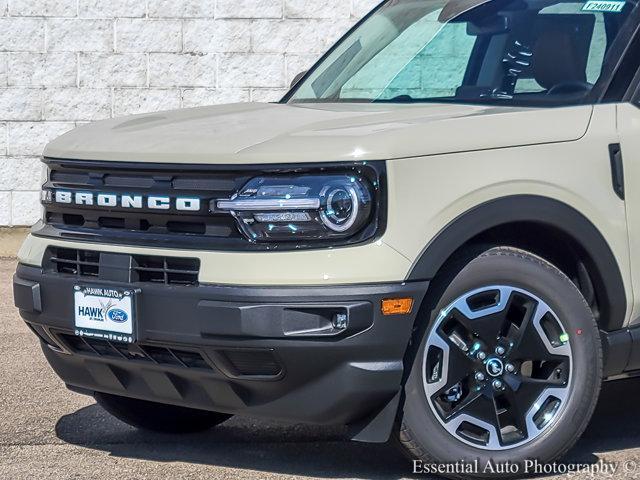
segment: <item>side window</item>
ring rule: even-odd
[[[595,15],[596,17],[593,39],[591,45],[587,67],[587,81],[590,83],[595,84],[601,75],[605,57],[606,51],[608,47],[607,42],[607,38],[604,20],[604,16],[601,12]]]
[[[462,84],[476,38],[468,35],[465,23],[453,23],[443,24],[438,22],[439,10],[426,16],[406,30],[382,50],[344,85],[341,92],[341,98],[375,98],[388,100],[405,95],[415,98],[431,98],[455,95],[456,88]]]
[[[583,12],[584,3],[563,3],[544,8],[540,11],[539,15],[571,15],[590,16],[594,18],[593,31],[586,61],[586,79],[588,83],[595,84],[601,75],[604,64],[605,55],[608,47],[608,43],[604,19],[604,14],[600,12]],[[538,93],[546,90],[533,78],[525,76],[518,79],[515,89],[515,93]]]

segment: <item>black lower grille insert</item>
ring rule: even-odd
[[[87,337],[81,337],[61,332],[58,336],[72,353],[115,359],[146,362],[164,366],[193,369],[214,370],[200,353],[171,347],[137,344],[131,345],[112,342],[106,340]]]
[[[170,284],[195,285],[197,282],[199,271],[199,260],[195,259],[151,256],[134,256],[134,262],[133,271],[137,274],[139,282],[146,282]]]
[[[231,367],[232,373],[237,376],[275,377],[282,373],[282,368],[271,350],[262,350],[256,349],[254,350],[227,350],[218,352],[226,361],[227,365]]]
[[[156,283],[168,285],[197,285],[200,266],[200,259],[173,257],[138,255],[132,255],[131,269],[133,282],[139,282]],[[80,277],[99,277],[101,252],[56,247],[52,247],[47,250],[45,258],[46,269],[57,273],[74,275]]]
[[[65,274],[70,274],[78,276],[83,276],[97,277],[99,274],[99,258],[100,254],[97,252],[62,248],[51,249],[48,256],[49,261],[54,264],[57,272]]]

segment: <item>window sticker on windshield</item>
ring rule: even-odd
[[[619,13],[621,13],[625,6],[626,2],[622,1],[589,1],[585,3],[582,9],[583,11],[592,12]]]

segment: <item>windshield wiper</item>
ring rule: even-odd
[[[373,103],[411,103],[417,101],[413,97],[407,94],[403,94],[397,96],[390,99],[377,99],[373,100]]]

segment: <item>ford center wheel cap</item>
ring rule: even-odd
[[[497,377],[502,375],[504,371],[504,364],[500,359],[496,358],[492,358],[486,362],[486,370],[489,375],[493,377]]]

